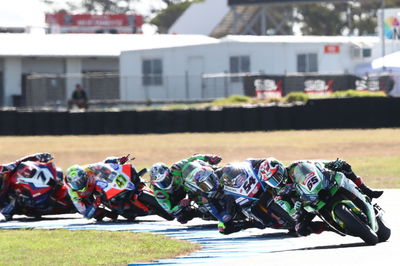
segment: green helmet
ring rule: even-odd
[[[78,165],[74,165],[67,169],[66,178],[66,183],[74,190],[81,190],[87,186],[87,175],[83,168]]]

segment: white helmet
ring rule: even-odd
[[[165,190],[170,190],[172,187],[172,177],[170,176],[170,172],[168,167],[163,163],[156,163],[151,167],[150,172],[150,176],[151,184],[158,187],[159,188]]]
[[[284,165],[280,162],[274,158],[270,157],[272,158],[268,158],[263,162],[260,165],[258,174],[260,179],[264,181],[270,186],[274,188],[277,188],[281,186],[286,182],[287,176],[287,171]]]

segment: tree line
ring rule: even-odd
[[[355,1],[343,2],[307,3],[296,3],[272,4],[267,6],[267,20],[283,22],[283,26],[272,34],[282,35],[293,34],[293,28],[297,25],[299,31],[304,35],[326,35],[330,36],[341,35],[356,35],[360,36],[376,34],[378,21],[377,14],[382,5],[383,1],[386,8],[400,8],[400,0],[354,0]],[[67,10],[54,10],[56,11],[72,12],[79,10],[90,13],[103,14],[123,13],[124,14],[135,13],[135,3],[141,2],[151,4],[146,0],[83,0],[78,4],[67,1]],[[146,21],[157,26],[159,33],[166,33],[170,27],[176,20],[192,3],[204,1],[205,0],[158,0],[163,2],[165,8],[159,9],[152,9],[150,14],[145,17]],[[41,0],[49,6],[53,4],[52,0]]]

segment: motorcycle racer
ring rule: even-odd
[[[208,163],[212,165],[217,165],[222,159],[221,157],[210,154],[195,154],[195,155],[186,159],[176,162],[170,168],[165,164],[160,162],[153,165],[150,170],[150,175],[151,185],[157,201],[167,212],[175,217],[181,223],[185,223],[199,215],[196,210],[188,208],[192,200],[201,201],[196,195],[192,195],[185,189],[183,171],[188,167],[190,163],[196,160],[200,160]]]
[[[311,222],[315,216],[306,212],[302,212],[302,205],[298,198],[293,182],[294,178],[294,170],[297,165],[303,162],[311,162],[309,161],[297,161],[286,167],[280,162],[274,158],[270,157],[261,162],[259,166],[259,175],[268,185],[275,189],[275,201],[280,205],[293,217],[297,220],[296,231],[301,235],[308,235],[312,233],[316,233],[318,234],[329,228],[322,222]],[[362,193],[371,198],[377,198],[382,195],[383,191],[373,190],[366,186],[360,177],[356,176],[351,167],[346,161],[339,159],[332,161],[312,161],[311,163],[315,164],[327,171],[337,171],[341,172],[349,179],[355,183]]]
[[[287,215],[284,210],[278,206],[270,203],[274,201],[273,197],[274,193],[273,188],[269,187],[259,176],[259,166],[265,159],[257,159],[249,158],[241,162],[228,164],[216,171],[216,172],[224,186],[225,200],[231,198],[230,203],[227,201],[227,206],[230,206],[231,215],[243,211],[247,213],[246,217],[251,217],[250,220],[246,219],[240,223],[234,220],[219,224],[219,229],[220,233],[227,234],[249,228],[256,228],[263,229],[267,227],[278,229],[289,229],[290,235],[294,230],[294,219]],[[242,195],[248,196],[250,199],[245,200]],[[241,194],[245,192],[249,194]]]
[[[0,165],[0,207],[2,208],[1,212],[6,219],[11,216],[15,209],[15,202],[9,199],[9,195],[13,193],[13,191],[10,191],[10,184],[9,179],[15,172],[20,164],[27,161],[40,162],[47,163],[53,159],[52,154],[44,152],[45,153],[39,153],[33,154],[23,157],[19,159],[14,162],[9,163]],[[62,183],[62,171],[57,168],[57,175],[58,179],[59,179],[57,183]],[[27,175],[30,173],[26,173]]]
[[[225,193],[225,190],[223,188],[225,184],[231,182],[231,180],[240,179],[243,183],[247,182],[249,176],[247,172],[248,168],[245,166],[250,166],[250,161],[246,161],[238,164],[228,164],[217,170],[216,169],[216,173],[219,178],[221,182],[221,192],[217,194],[209,199],[213,206],[219,207],[219,209],[214,210],[214,215],[219,221],[218,225],[218,229],[221,234],[229,234],[233,233],[250,228],[258,228],[262,229],[267,227],[260,222],[255,220],[237,219],[236,221],[235,217],[239,216],[240,212],[238,204],[235,202],[236,198],[228,193]]]
[[[86,219],[95,218],[99,220],[105,217],[108,217],[114,220],[119,216],[103,208],[98,208],[101,202],[99,197],[95,198],[94,196],[96,192],[95,189],[97,178],[102,177],[107,178],[111,173],[110,167],[105,167],[108,163],[111,167],[116,164],[122,165],[129,160],[129,156],[115,157],[108,157],[102,162],[100,162],[82,166],[77,164],[68,168],[63,182],[68,186],[68,192],[74,205],[80,214],[82,214]]]

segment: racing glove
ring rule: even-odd
[[[215,165],[221,162],[222,158],[216,155],[209,155],[207,156],[206,157],[206,158],[209,162],[210,164]]]
[[[343,171],[345,174],[346,172],[348,173],[352,172],[351,166],[345,161],[338,158],[337,160],[333,161],[330,162],[325,165],[325,167],[331,170],[336,171]]]
[[[300,201],[296,201],[294,204],[294,206],[292,210],[293,210],[293,214],[292,212],[290,215],[293,219],[297,220],[301,214],[301,210],[302,204]]]
[[[129,158],[130,154],[128,154],[128,155],[120,157],[118,159],[119,164],[122,165],[129,161],[130,160]]]
[[[186,208],[190,206],[190,201],[191,203],[190,199],[185,198],[181,200],[179,205],[180,205],[181,208]]]

